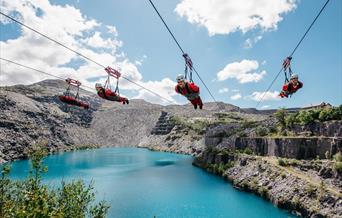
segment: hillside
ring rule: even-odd
[[[149,136],[163,110],[171,114],[185,119],[208,118],[214,117],[215,113],[224,112],[239,112],[244,113],[243,109],[227,104],[221,102],[217,103],[209,103],[205,105],[205,109],[194,111],[190,105],[176,105],[164,106],[152,104],[141,100],[131,100],[129,105],[123,105],[113,102],[108,102],[98,98],[95,94],[81,89],[81,98],[90,103],[90,110],[83,110],[75,108],[69,108],[59,101],[57,96],[63,93],[66,87],[64,81],[54,80],[47,80],[34,84],[25,86],[21,85],[0,88],[0,108],[2,112],[0,115],[0,138],[1,142],[0,149],[0,160],[5,161],[23,158],[26,157],[25,149],[33,143],[44,140],[48,141],[49,147],[51,151],[68,150],[83,146],[89,147],[96,146],[137,146],[145,136]],[[254,111],[249,115],[262,120],[268,116],[263,115],[258,115],[258,111]]]

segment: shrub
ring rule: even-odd
[[[282,108],[282,109],[277,110],[274,115],[275,115],[275,116],[277,120],[278,125],[283,131],[286,127],[286,123],[285,119],[287,115],[287,114],[286,110]]]
[[[341,173],[342,173],[342,162],[337,162],[334,164],[334,168],[336,172]]]
[[[225,172],[225,165],[221,163],[220,163],[218,167],[218,171],[217,169],[218,172],[217,173],[221,175]]]
[[[282,158],[279,158],[278,160],[278,164],[281,166],[288,166],[288,164],[289,164],[287,160]]]
[[[298,196],[294,196],[291,202],[292,202],[293,206],[296,208],[298,208],[301,204],[300,200]]]
[[[256,121],[246,120],[245,119],[242,123],[242,128],[245,129],[252,128],[256,127],[257,123]]]
[[[274,127],[270,127],[269,130],[270,133],[273,134],[277,133],[277,129]]]
[[[91,204],[95,201],[95,196],[92,184],[87,186],[81,181],[74,181],[70,183],[62,182],[61,188],[53,189],[42,183],[41,178],[42,173],[47,172],[47,167],[43,166],[42,161],[43,158],[46,154],[46,150],[41,148],[46,146],[44,146],[33,146],[31,151],[29,152],[32,165],[32,168],[27,179],[20,181],[13,181],[8,178],[10,170],[8,165],[6,165],[2,168],[0,182],[0,217],[6,218],[9,217],[94,217],[98,218],[105,217],[108,211],[107,203],[103,201],[95,205]]]
[[[254,153],[252,149],[248,147],[246,147],[242,152],[246,154],[251,155]]]
[[[227,161],[229,162],[225,164],[225,169],[228,169],[234,166],[235,164],[235,162],[233,161]]]
[[[309,124],[315,121],[315,113],[313,113],[310,111],[300,111],[297,117],[298,121],[302,124],[305,125]]]
[[[339,152],[334,155],[334,160],[338,162],[342,162],[342,156],[341,152]]]
[[[320,111],[318,118],[320,121],[337,120],[341,120],[342,118],[342,105],[338,106],[340,107],[329,108],[325,108]]]
[[[286,178],[286,174],[285,173],[281,173],[281,178],[284,179]]]
[[[297,117],[298,113],[292,113],[285,117],[285,124],[286,128],[291,128],[289,129],[293,128],[294,124],[297,123]]]
[[[263,187],[259,187],[258,192],[262,197],[266,198],[268,195],[268,191],[267,187],[261,186]]]
[[[267,128],[263,126],[258,126],[255,130],[257,136],[262,136],[260,137],[265,136],[269,133],[267,132],[269,132]]]
[[[306,193],[310,196],[314,194],[316,191],[315,185],[314,187],[312,184],[308,184],[305,189]]]

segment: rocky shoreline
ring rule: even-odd
[[[228,150],[222,150],[210,149],[203,152],[201,156],[194,159],[194,165],[203,169],[211,173],[217,174],[232,183],[235,188],[245,191],[254,193],[270,201],[278,207],[289,211],[297,215],[304,217],[342,217],[342,172],[337,172],[333,170],[332,162],[326,161],[312,161],[312,162],[293,160],[295,162],[290,166],[282,166],[278,164],[278,160],[274,157],[265,157],[249,155],[241,153],[235,153]],[[305,166],[309,168],[304,170]]]

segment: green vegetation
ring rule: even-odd
[[[254,153],[254,152],[251,148],[247,147],[243,149],[235,150],[239,153],[241,153],[249,155],[253,155]]]
[[[267,128],[263,126],[257,126],[257,128],[255,130],[257,136],[262,137],[268,135],[269,131],[268,128]]]
[[[334,160],[337,162],[342,162],[342,156],[341,152],[339,152],[334,155]]]
[[[337,162],[334,164],[334,168],[336,172],[341,173],[342,173],[342,162]]]
[[[286,159],[280,158],[277,160],[279,165],[282,166],[288,166],[288,163]]]
[[[299,208],[301,205],[300,198],[298,196],[294,196],[292,200],[292,204],[293,204],[295,208]]]
[[[93,217],[99,218],[106,217],[109,207],[106,202],[102,201],[97,204],[93,204],[95,197],[92,183],[87,186],[81,181],[73,181],[69,183],[62,182],[61,187],[53,189],[42,183],[41,175],[48,171],[47,167],[43,165],[42,160],[47,153],[46,149],[46,145],[35,145],[28,151],[32,165],[32,169],[29,174],[28,178],[22,181],[14,181],[8,178],[10,167],[9,165],[4,165],[1,171],[0,184],[0,217],[6,218],[9,217],[60,217]]]
[[[245,129],[250,128],[254,128],[258,126],[258,122],[256,121],[247,120],[243,120],[242,124],[242,128]]]
[[[282,132],[285,128],[286,130],[286,118],[287,114],[286,110],[282,108],[283,109],[280,109],[274,114],[277,120],[277,123],[278,125],[281,129]]]
[[[297,112],[289,112],[282,108],[273,114],[277,120],[277,125],[278,129],[276,132],[269,130],[269,133],[275,133],[283,135],[291,135],[291,129],[296,125],[307,125],[311,124],[315,122],[321,122],[333,120],[342,120],[342,104],[338,107],[331,107],[314,109],[306,110],[301,110]],[[257,130],[262,134],[265,132]]]
[[[339,173],[342,173],[342,156],[341,152],[338,152],[338,153],[334,155],[334,159],[335,161],[334,166],[334,170]]]
[[[224,164],[225,163],[215,164],[207,164],[207,169],[208,171],[218,175],[223,175],[224,172],[235,165],[235,162],[233,161],[228,161],[228,163]]]
[[[305,189],[306,193],[310,196],[314,195],[316,192],[316,187],[313,185],[309,183],[306,187]]]
[[[289,166],[296,166],[300,164],[300,161],[296,159],[279,158],[278,158],[277,161],[278,161],[278,165],[286,167]]]
[[[177,116],[173,116],[171,119],[174,124],[177,125],[183,126],[195,131],[195,132],[199,134],[203,134],[206,127],[207,128],[210,124],[211,126],[211,122],[207,119],[202,119],[190,120],[182,118]]]
[[[293,113],[289,113],[284,109],[280,109],[274,114],[277,120],[279,126],[284,129],[289,128],[293,128],[294,124],[307,125],[316,121],[322,122],[332,120],[342,120],[342,105],[338,106],[340,107],[323,108],[307,110],[303,110]]]
[[[234,112],[230,113],[225,113],[219,112],[214,114],[217,118],[218,119],[214,122],[217,123],[225,124],[230,123],[236,123],[242,121],[243,119],[242,117],[238,115],[239,114]]]
[[[269,189],[268,191],[267,187],[263,186],[262,186],[258,188],[258,192],[260,195],[261,196],[265,198],[269,197],[268,196]]]

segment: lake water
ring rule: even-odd
[[[252,194],[239,191],[235,189],[228,183],[221,178],[210,174],[191,165],[193,157],[182,155],[149,151],[145,149],[129,148],[105,148],[95,150],[79,151],[53,155],[46,158],[44,162],[49,168],[49,172],[43,176],[45,182],[54,186],[58,185],[62,179],[68,181],[75,179],[82,179],[86,182],[93,181],[97,196],[97,200],[105,200],[110,204],[109,217],[127,218],[164,217],[186,218],[190,217],[217,218],[262,218],[294,217],[292,215],[275,207],[270,203]],[[15,161],[12,165],[11,177],[18,179],[26,177],[30,168],[29,160]]]

